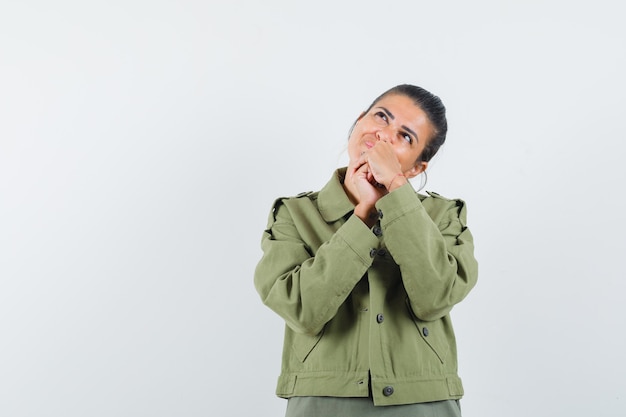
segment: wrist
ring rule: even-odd
[[[406,184],[408,181],[404,175],[403,173],[397,173],[392,179],[386,189],[390,192]]]
[[[375,207],[367,207],[361,204],[357,204],[354,210],[354,214],[369,227],[372,227],[376,222],[378,218],[378,213],[375,209]]]

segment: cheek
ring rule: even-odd
[[[358,153],[358,147],[356,143],[356,140],[354,140],[354,136],[352,136],[348,138],[347,149],[348,156],[350,160],[354,160],[359,155],[355,155]]]
[[[416,163],[421,151],[421,147],[420,149],[402,149],[396,150],[396,154],[404,170],[414,167]]]
[[[358,146],[359,142],[359,139],[362,133],[361,132],[356,126],[351,132],[348,138],[348,148]]]

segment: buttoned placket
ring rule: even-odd
[[[372,300],[372,313],[371,317],[374,328],[370,334],[370,343],[374,343],[376,347],[372,346],[375,352],[381,348],[380,339],[384,330],[385,322],[386,318],[383,310],[384,304],[384,287],[377,283],[370,286],[370,295],[374,294],[376,300]],[[378,220],[375,225],[371,228],[372,233],[379,238],[379,243],[378,248],[372,248],[369,255],[373,258],[381,257],[382,258],[386,257],[388,253],[384,244],[383,230],[379,220],[383,217],[383,212],[378,209]],[[391,397],[394,393],[394,387],[390,385],[385,385],[380,392],[384,397]],[[370,369],[372,369],[373,363],[370,363]],[[375,369],[376,373],[381,370]],[[374,263],[377,261],[374,258]]]

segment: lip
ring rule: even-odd
[[[368,149],[370,149],[376,144],[373,142],[369,141],[365,141],[365,144]]]

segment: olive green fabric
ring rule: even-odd
[[[461,417],[461,412],[458,400],[451,400],[423,403],[399,405],[382,407],[376,407],[370,398],[347,398],[325,397],[291,397],[288,403],[285,417]]]
[[[375,405],[407,404],[462,398],[463,388],[457,370],[456,342],[449,313],[453,306],[465,298],[476,282],[478,269],[474,255],[473,238],[466,224],[466,209],[464,201],[447,199],[433,193],[426,196],[416,193],[409,183],[382,197],[376,204],[379,215],[378,224],[371,229],[352,213],[354,208],[340,184],[346,169],[337,170],[322,191],[276,200],[261,240],[263,255],[255,271],[255,286],[263,302],[286,321],[281,373],[277,385],[277,395],[286,398],[298,396],[365,397],[371,393]]]

